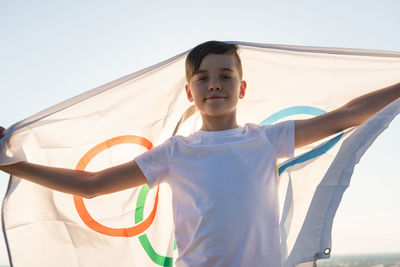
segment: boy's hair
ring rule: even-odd
[[[242,67],[241,60],[238,54],[239,49],[238,45],[217,41],[208,41],[197,46],[191,50],[186,59],[186,78],[188,83],[193,76],[194,76],[199,69],[201,63],[205,56],[209,54],[224,54],[233,55],[237,62],[237,66],[239,71],[240,79],[242,79]]]

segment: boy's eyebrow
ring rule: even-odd
[[[208,73],[208,71],[203,69],[201,69],[199,70],[194,74]],[[230,68],[220,68],[221,71],[227,71],[232,72],[234,71]]]

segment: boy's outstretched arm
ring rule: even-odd
[[[10,165],[0,166],[0,170],[27,180],[61,192],[77,195],[87,198],[91,198],[96,196],[115,192],[145,184],[147,180],[135,161],[130,162],[116,166],[97,172],[90,172],[67,169],[44,166],[26,162],[20,162]]]
[[[309,144],[346,129],[355,126],[360,125],[384,107],[395,100],[400,97],[400,83],[397,83],[388,87],[366,94],[352,100],[343,106],[337,109],[317,117],[303,120],[295,120],[295,148],[297,148]]]

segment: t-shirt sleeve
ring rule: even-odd
[[[295,124],[293,120],[284,121],[273,125],[267,125],[262,127],[267,137],[271,143],[274,147],[278,158],[291,157],[294,155]]]
[[[171,140],[169,139],[162,144],[138,156],[134,159],[145,176],[148,182],[150,188],[153,188],[167,179],[169,170],[169,162],[171,154],[172,148]]]

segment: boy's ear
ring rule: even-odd
[[[186,92],[188,100],[191,102],[193,102],[193,98],[188,84],[186,84],[185,87]]]
[[[247,86],[246,80],[245,82],[244,80],[242,81],[241,82],[239,96],[240,99],[244,98]]]

